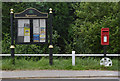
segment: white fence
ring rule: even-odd
[[[15,54],[15,56],[49,56],[49,54]],[[104,56],[104,54],[75,54],[75,56]],[[53,56],[72,56],[72,54],[53,54]],[[120,56],[120,54],[106,54],[106,56],[117,56],[115,57]],[[11,56],[11,54],[0,54],[0,56]]]
[[[72,66],[75,66],[75,57],[78,56],[104,56],[104,54],[75,54],[75,51],[72,51],[72,54],[53,54],[53,56],[72,56]],[[49,54],[15,54],[15,56],[49,56]],[[120,54],[106,54],[106,56],[120,56]],[[11,56],[11,54],[0,54],[0,56]]]

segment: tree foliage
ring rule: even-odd
[[[24,10],[27,8],[31,8],[29,7],[35,8],[41,11],[41,12],[45,12],[49,13],[49,8],[52,8],[53,10],[53,45],[54,47],[53,52],[56,53],[71,53],[72,50],[75,50],[77,54],[78,53],[103,53],[103,47],[101,44],[101,38],[100,34],[101,32],[101,28],[106,28],[106,27],[110,29],[110,44],[111,45],[107,46],[107,53],[120,53],[120,46],[119,48],[120,42],[119,43],[120,37],[120,23],[119,25],[120,17],[120,3],[89,3],[85,2],[77,3],[66,3],[68,2],[61,3],[53,2],[55,3],[39,2],[31,2],[33,3],[27,2],[14,2],[16,3],[9,2],[5,3],[5,1],[2,6],[2,36],[2,45],[3,49],[2,52],[5,53],[10,53],[10,43],[11,39],[10,34],[10,9],[13,8],[16,13]],[[48,48],[49,43],[45,45],[16,45],[15,53],[48,53],[49,49]]]
[[[101,36],[101,28],[109,28],[110,30],[110,44],[111,45],[107,46],[107,53],[119,53],[120,51],[120,47],[119,49],[120,41],[119,43],[120,37],[120,27],[119,22],[120,16],[120,3],[76,3],[73,7],[75,10],[76,19],[72,25],[73,30],[74,48],[77,52],[78,53],[103,53],[103,46],[101,46],[101,40],[100,42]]]

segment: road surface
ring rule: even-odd
[[[1,78],[5,80],[8,79],[119,79],[120,75],[119,76],[120,72],[116,71],[106,71],[90,70],[79,71],[71,70],[27,70],[25,71],[18,70],[14,71],[2,71],[2,76]]]

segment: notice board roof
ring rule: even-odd
[[[14,16],[14,18],[48,18],[48,13],[45,13],[41,12],[38,10],[34,8],[27,8],[27,9],[19,13],[15,13]]]

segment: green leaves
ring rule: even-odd
[[[75,14],[77,17],[78,18],[74,21],[75,23],[72,28],[73,28],[74,33],[73,35],[75,44],[75,48],[78,53],[100,53],[104,52],[102,51],[103,49],[100,42],[101,38],[100,39],[101,28],[110,28],[110,46],[108,46],[107,50],[109,51],[106,53],[118,53],[119,51],[119,47],[116,46],[119,44],[118,42],[120,38],[118,35],[120,34],[120,33],[118,33],[119,28],[120,28],[118,24],[118,19],[116,13],[117,15],[120,11],[117,10],[119,9],[116,9],[118,5],[118,3],[76,3],[73,7],[75,10]],[[114,50],[111,49],[115,48],[114,49]]]
[[[13,8],[16,13],[24,10],[27,8],[32,7],[37,9],[41,11],[42,12],[49,12],[49,8],[52,8],[53,10],[53,45],[54,47],[53,52],[56,53],[71,53],[72,50],[75,50],[77,54],[78,53],[103,53],[103,46],[101,46],[101,28],[109,28],[110,30],[110,44],[111,45],[107,46],[107,53],[120,53],[120,46],[119,48],[120,42],[119,43],[120,37],[120,32],[119,34],[120,28],[120,23],[119,25],[120,19],[120,3],[91,3],[87,2],[67,3],[66,2],[62,3],[56,3],[58,2],[53,3],[49,2],[50,3],[44,2],[35,2],[29,3],[31,2],[25,3],[26,2],[11,3],[7,2],[9,3],[3,3],[3,13],[2,22],[3,40],[2,38],[3,53],[10,53],[10,48],[9,50],[10,44],[10,13],[10,8]],[[48,45],[17,45],[16,48],[16,53],[41,53],[48,53],[49,49],[48,50]],[[35,49],[34,51],[31,49]]]

